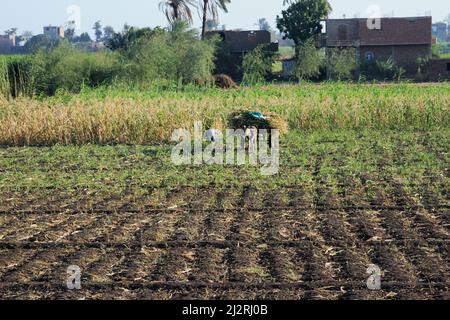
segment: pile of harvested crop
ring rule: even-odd
[[[261,113],[261,112],[238,111],[232,113],[229,118],[229,124],[230,128],[235,129],[243,129],[251,127],[255,127],[258,129],[279,129],[280,134],[284,134],[288,132],[288,125],[286,121],[280,116],[274,113],[270,112]]]
[[[231,77],[227,75],[223,74],[213,75],[213,81],[216,87],[218,87],[224,89],[234,89],[238,87],[237,85]]]

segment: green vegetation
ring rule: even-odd
[[[329,69],[328,71],[331,78],[337,80],[348,80],[352,79],[352,73],[356,68],[356,53],[354,49],[350,48],[334,48],[330,49],[328,65]]]
[[[14,56],[0,59],[0,93],[6,97],[52,95],[59,91],[64,91],[70,93],[79,93],[83,87],[95,87],[119,83],[136,84],[150,86],[156,82],[164,83],[168,85],[189,84],[193,83],[206,84],[210,82],[214,65],[215,50],[217,42],[215,38],[200,41],[197,34],[192,30],[188,30],[186,23],[178,21],[172,25],[171,30],[155,29],[141,29],[129,28],[122,33],[117,34],[107,43],[113,51],[105,51],[90,53],[75,49],[66,41],[62,41],[54,49],[40,50],[29,56]]]
[[[405,73],[405,69],[397,65],[391,57],[386,60],[378,60],[370,62],[364,62],[361,66],[361,77],[365,80],[376,79],[382,81],[401,81]],[[426,66],[428,65],[428,60],[420,58],[417,61],[417,72],[418,76],[421,75],[423,70],[426,70]]]
[[[433,55],[434,58],[445,59],[450,59],[450,42],[443,42],[433,45],[432,49]]]
[[[199,41],[196,33],[192,30],[186,30],[186,24],[179,22],[174,24],[169,32],[165,32],[161,31],[149,37],[144,37],[134,43],[125,55],[128,57],[126,71],[126,78],[138,83],[151,83],[154,81],[167,81],[170,83],[205,83],[210,80],[214,66],[214,61],[216,38],[208,39],[204,41]]]
[[[38,83],[35,75],[36,67],[33,62],[32,56],[10,55],[8,56],[0,56],[0,96],[9,97],[16,97],[22,95],[32,96],[34,92],[34,89]]]
[[[75,93],[79,92],[83,86],[97,87],[101,85],[107,85],[112,83],[115,78],[119,76],[121,69],[117,55],[113,53],[109,52],[85,53],[72,48],[68,43],[64,42],[53,50],[49,52],[39,51],[31,60],[33,69],[28,75],[36,80],[34,88],[37,95],[43,94],[48,95],[53,95],[59,90],[65,91],[71,93]]]
[[[377,83],[347,82],[356,67],[354,50],[335,49],[327,57],[328,73],[334,81],[298,84],[265,84],[274,68],[274,53],[261,46],[246,55],[235,54],[215,37],[201,41],[199,35],[188,29],[195,0],[164,0],[160,7],[170,24],[170,28],[140,29],[127,26],[119,33],[97,21],[94,27],[97,42],[106,41],[109,51],[90,53],[80,50],[90,35],[75,36],[74,29],[65,30],[68,41],[49,42],[44,35],[29,42],[34,55],[0,57],[0,238],[2,242],[2,295],[11,299],[138,298],[161,299],[186,298],[310,298],[341,299],[442,298],[449,292],[442,284],[448,283],[448,251],[443,243],[448,239],[446,211],[449,207],[450,91],[448,84]],[[272,177],[262,176],[261,165],[221,165],[175,165],[171,158],[175,142],[171,141],[174,130],[183,128],[192,131],[199,120],[205,130],[255,126],[259,129],[280,129],[280,167]],[[296,48],[280,48],[280,55],[297,59],[295,75],[301,80],[323,79],[325,52],[315,47],[321,19],[331,10],[326,0],[283,0],[291,6],[278,19],[279,29],[296,39]],[[203,18],[203,28],[217,28],[217,10],[226,10],[230,0],[200,0],[198,9]],[[362,73],[376,70],[381,80],[401,80],[403,71],[390,59],[362,66]],[[365,290],[367,265],[378,264],[389,285],[381,290]],[[83,269],[83,290],[61,290],[68,264]],[[426,78],[428,59],[417,60],[418,74]],[[258,20],[261,29],[270,29],[266,20]],[[229,77],[243,78],[241,87]]]
[[[295,48],[293,47],[284,46],[280,46],[279,49],[279,54],[281,58],[286,59],[293,58],[295,54]]]
[[[314,37],[320,33],[322,29],[321,21],[327,17],[331,11],[331,7],[327,0],[301,0],[297,1],[293,1],[287,9],[282,11],[281,16],[277,16],[277,27],[284,36],[284,39],[291,39],[295,42],[296,46],[300,45],[309,39]]]
[[[257,47],[257,48],[249,53],[244,57],[242,65],[243,73],[243,84],[248,85],[253,85],[265,82],[265,81],[272,70],[272,67],[275,62],[275,54],[270,51],[266,46],[262,45]]]
[[[323,51],[321,51],[316,48],[314,39],[309,39],[303,44],[299,46],[297,50],[297,54],[295,70],[295,74],[299,81],[306,80],[320,75],[321,69],[324,63],[325,56]]]
[[[0,167],[2,171],[0,178],[0,193],[13,198],[16,194],[17,200],[26,201],[26,197],[42,199],[59,195],[76,203],[82,203],[83,199],[93,204],[104,198],[113,197],[122,198],[124,193],[138,197],[153,187],[205,186],[212,183],[229,188],[233,186],[238,188],[251,182],[252,186],[267,191],[290,185],[303,185],[307,190],[317,178],[323,184],[336,185],[338,181],[352,177],[366,177],[370,186],[386,177],[394,177],[412,188],[418,188],[422,182],[428,181],[426,186],[440,190],[440,194],[444,194],[450,178],[444,173],[448,167],[448,157],[445,161],[445,152],[450,146],[449,135],[450,131],[446,130],[425,132],[408,132],[369,130],[356,131],[342,130],[338,131],[318,130],[309,132],[293,131],[284,136],[281,141],[281,160],[280,173],[268,179],[260,175],[258,167],[248,165],[242,166],[189,166],[189,170],[175,166],[171,161],[171,145],[150,146],[130,145],[101,146],[95,145],[16,148],[0,148]],[[159,203],[158,194],[152,194],[153,200],[146,203]],[[318,161],[320,163],[319,172],[314,172]]]

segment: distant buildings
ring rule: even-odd
[[[51,39],[53,40],[57,40],[63,38],[64,38],[64,27],[60,26],[53,26],[49,25],[51,26],[45,26],[43,29],[43,33]]]
[[[365,18],[341,19],[332,19],[326,20],[326,33],[321,34],[319,41],[319,46],[325,48],[328,57],[332,49],[355,48],[356,69],[354,75],[357,79],[361,72],[360,67],[379,61],[386,61],[390,58],[399,67],[403,68],[405,72],[404,76],[408,78],[415,78],[418,74],[418,62],[420,57],[428,66],[428,70],[424,78],[434,81],[450,79],[450,59],[432,59],[432,45],[436,38],[447,39],[447,25],[443,23],[432,24],[432,17],[417,17],[393,18],[380,18],[379,23],[371,24],[369,19]],[[283,68],[282,77],[287,78],[293,76],[295,65],[295,60],[286,58],[283,62]],[[366,77],[376,77],[375,70],[366,70]]]
[[[407,76],[414,76],[417,72],[417,60],[419,57],[426,58],[431,58],[432,50],[432,17],[410,17],[408,18],[380,18],[380,25],[372,27],[368,23],[368,19],[331,19],[326,21],[326,33],[323,45],[327,48],[335,48],[352,47],[356,49],[357,66],[365,62],[370,62],[378,60],[386,60],[390,58],[400,67],[404,68]]]
[[[243,76],[242,66],[245,55],[261,45],[266,45],[266,50],[273,52],[277,52],[279,48],[277,42],[272,42],[272,34],[268,31],[232,31],[224,30],[222,31],[211,31],[206,33],[207,38],[218,34],[221,40],[222,48],[227,53],[220,52],[216,60],[216,68],[215,72],[221,74],[226,74],[230,76],[235,80],[240,81]]]
[[[434,23],[432,26],[432,33],[438,40],[438,42],[444,42],[450,40],[449,37],[447,26],[444,22],[437,22],[439,23]]]
[[[9,54],[13,53],[14,48],[16,45],[16,35],[14,34],[10,34],[8,35],[0,35],[0,54]]]
[[[0,35],[0,54],[21,54],[28,53],[26,50],[26,43],[31,40],[32,41],[40,37],[42,38],[44,35],[53,41],[56,41],[60,39],[64,38],[64,27],[60,26],[48,26],[43,26],[43,35],[38,35],[34,37],[31,36],[24,41],[25,37],[17,37],[15,33],[10,32],[9,34],[4,35]]]

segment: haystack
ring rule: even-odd
[[[238,111],[232,113],[229,118],[229,124],[230,128],[235,129],[242,129],[250,127],[255,127],[260,130],[263,129],[271,130],[272,129],[279,129],[280,134],[284,134],[288,132],[288,125],[286,121],[280,116],[274,113],[270,112],[260,113],[262,112]]]
[[[237,85],[230,76],[223,74],[218,74],[213,76],[213,80],[215,85],[220,88],[225,89],[233,89],[238,87]]]

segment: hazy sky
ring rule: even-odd
[[[92,26],[96,20],[101,20],[103,25],[111,25],[117,30],[121,29],[125,22],[134,26],[166,26],[165,16],[159,11],[158,5],[161,0],[13,0],[2,0],[0,11],[0,32],[13,27],[19,28],[19,34],[25,30],[30,30],[35,34],[42,33],[43,25],[64,25],[67,21],[77,17],[77,13],[70,19],[67,10],[71,5],[76,5],[80,10],[80,29],[77,33],[88,31],[92,34]],[[435,21],[443,20],[450,12],[450,1],[444,0],[329,0],[333,8],[332,17],[337,18],[343,17],[344,13],[347,17],[359,16],[366,17],[368,8],[375,5],[380,8],[383,15],[396,16],[432,15]],[[256,20],[262,17],[267,18],[273,27],[276,16],[283,9],[282,0],[233,0],[229,8],[229,14],[220,14],[220,24],[224,24],[229,28],[254,29]],[[195,14],[196,20],[194,26],[198,27],[200,23],[197,12]]]

